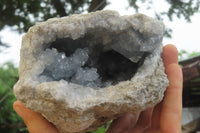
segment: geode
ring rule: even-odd
[[[140,112],[155,105],[162,100],[164,92],[168,84],[167,76],[164,72],[164,68],[161,56],[162,52],[162,40],[164,31],[164,27],[163,23],[141,14],[137,14],[129,16],[120,16],[116,11],[99,11],[94,13],[74,15],[60,18],[53,18],[38,24],[30,28],[27,34],[23,36],[20,56],[19,79],[14,88],[15,96],[27,107],[42,114],[46,119],[54,124],[61,133],[85,132],[93,130],[109,121],[114,119],[122,115],[127,112],[134,113]]]

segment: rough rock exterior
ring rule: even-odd
[[[48,19],[48,21],[40,23],[32,27],[24,37],[23,37],[21,50],[19,72],[19,79],[14,88],[15,96],[27,107],[42,114],[46,119],[54,124],[58,129],[62,133],[84,132],[93,130],[109,121],[118,117],[126,112],[130,112],[134,113],[142,111],[153,106],[162,100],[164,92],[168,84],[167,76],[165,75],[163,63],[161,58],[162,48],[162,38],[164,30],[164,24],[142,14],[137,14],[130,16],[119,16],[117,12],[111,11],[100,11],[94,13],[79,15],[73,15],[68,17]],[[68,38],[75,40],[81,38],[86,39],[87,46],[94,46],[102,45],[104,51],[113,49],[133,62],[138,62],[146,52],[147,54],[144,59],[144,60],[133,76],[129,80],[123,81],[101,88],[96,89],[79,84],[72,83],[63,79],[52,81],[48,81],[47,77],[43,79],[40,77],[47,65],[40,60],[39,55],[47,49],[55,41],[64,38]]]

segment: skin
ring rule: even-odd
[[[114,120],[107,131],[107,133],[181,133],[181,129],[182,99],[182,71],[178,64],[178,52],[175,46],[171,45],[166,45],[163,49],[163,53],[162,57],[164,62],[165,70],[169,80],[169,85],[166,90],[164,98],[161,102],[154,107],[146,110],[138,114],[133,114],[127,113],[118,119]],[[16,101],[13,106],[15,111],[21,116],[27,126],[30,133],[60,133],[54,126],[39,114],[25,107],[20,101]]]

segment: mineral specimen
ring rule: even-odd
[[[119,16],[117,12],[113,11],[100,11],[92,13],[79,15],[74,15],[66,17],[49,19],[48,21],[40,23],[30,28],[27,34],[23,37],[21,51],[19,73],[19,79],[14,88],[15,96],[27,107],[42,114],[46,119],[54,124],[61,133],[87,132],[93,130],[109,121],[118,117],[127,112],[136,113],[153,106],[162,100],[164,92],[168,84],[167,76],[165,75],[163,63],[161,58],[162,48],[162,40],[164,29],[163,23],[141,14],[137,14],[129,16]]]

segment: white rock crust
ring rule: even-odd
[[[138,70],[136,74],[131,79],[131,80],[120,82],[114,86],[112,85],[106,88],[95,89],[68,82],[64,80],[47,82],[40,81],[38,77],[44,70],[46,66],[38,59],[38,55],[43,51],[48,48],[50,43],[60,38],[68,38],[77,39],[84,36],[87,32],[91,33],[98,29],[115,33],[118,33],[123,31],[127,31],[130,27],[147,37],[157,35],[162,37],[164,30],[164,25],[160,22],[141,14],[137,14],[130,16],[119,16],[117,12],[111,11],[101,11],[93,13],[80,15],[73,15],[68,17],[48,19],[48,21],[40,23],[30,28],[28,32],[23,38],[20,56],[19,79],[14,88],[15,96],[29,108],[37,112],[41,113],[44,117],[55,125],[61,133],[67,133],[91,131],[126,112],[132,112],[134,113],[142,111],[153,106],[162,100],[164,92],[168,84],[167,76],[164,72],[164,66],[161,58],[162,48],[161,42],[158,42],[159,44],[145,60],[143,65]],[[106,45],[113,40],[110,38],[105,36],[101,38],[103,45]]]

